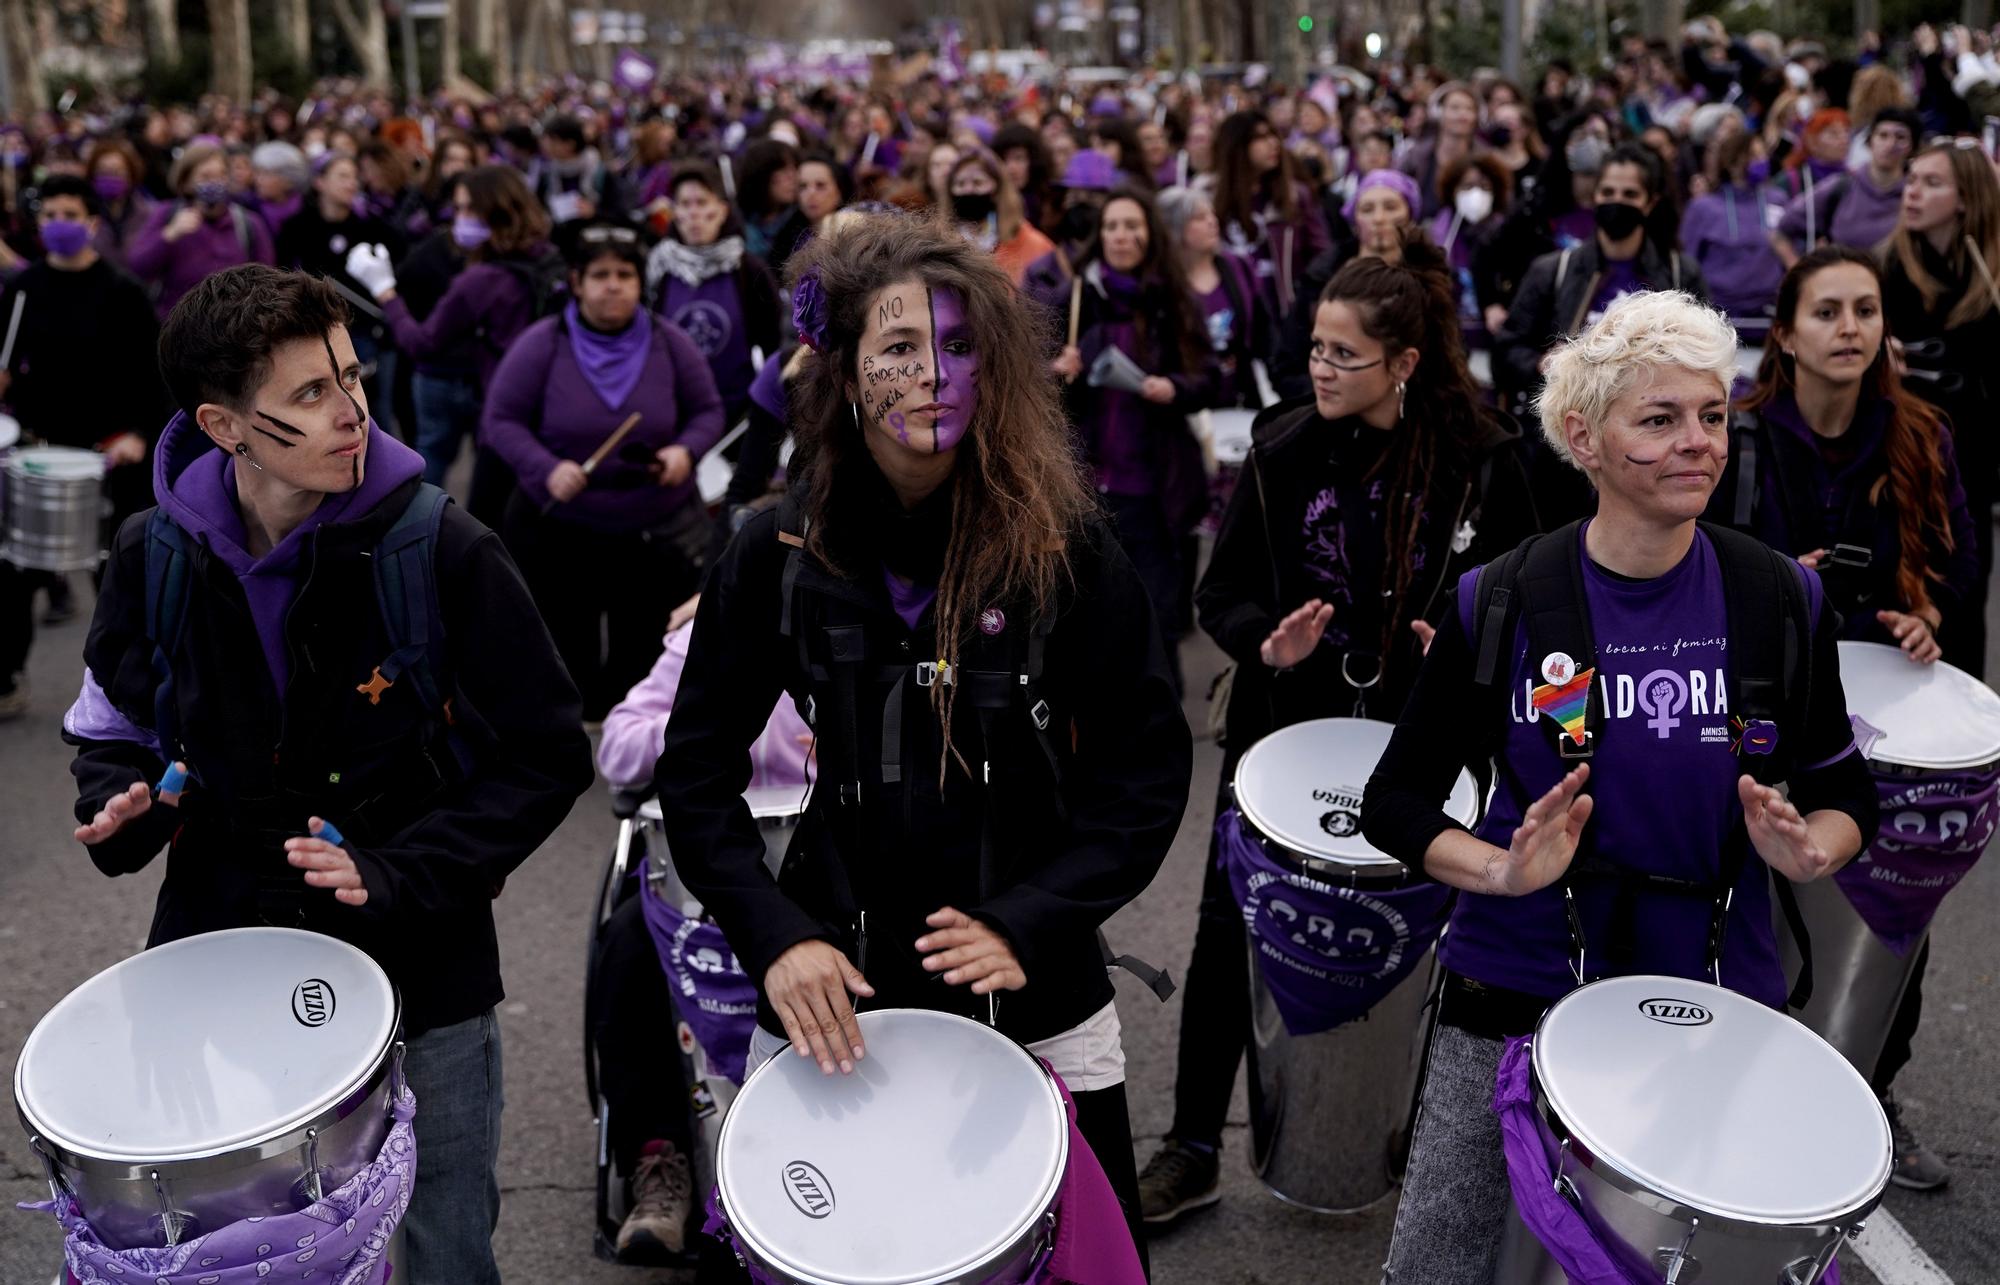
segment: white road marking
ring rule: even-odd
[[[1867,1219],[1864,1232],[1852,1244],[1853,1249],[1883,1285],[1953,1285],[1952,1279],[1925,1252],[1886,1208],[1877,1208]]]

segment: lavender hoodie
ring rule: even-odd
[[[605,777],[619,787],[637,787],[650,784],[663,745],[664,729],[670,719],[692,632],[691,624],[668,633],[661,656],[649,674],[605,717],[597,763]],[[765,727],[751,747],[753,772],[748,788],[804,785],[809,778],[807,749],[798,738],[811,733],[788,696],[781,694]]]

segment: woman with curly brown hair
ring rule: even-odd
[[[1152,880],[1181,821],[1191,770],[1191,744],[1144,587],[1099,514],[1076,462],[1035,315],[991,257],[936,220],[871,215],[809,244],[794,280],[796,329],[817,352],[792,391],[795,484],[784,505],[749,519],[708,577],[656,780],[670,846],[684,880],[721,926],[761,997],[752,1060],[785,1049],[845,1074],[865,1055],[849,997],[988,1018],[1050,1062],[1075,1094],[1078,1123],[1135,1225],[1137,1205],[1118,1021],[1096,929]],[[741,798],[752,746],[781,690],[816,719],[818,782],[777,880],[765,871],[763,841]]]

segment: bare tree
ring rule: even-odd
[[[457,0],[447,0],[440,30],[440,66],[442,83],[448,92],[461,76],[459,47],[461,25]]]
[[[207,0],[211,48],[211,86],[214,92],[236,102],[248,102],[252,87],[252,68],[248,0]]]
[[[29,0],[0,0],[0,23],[4,23],[4,30],[0,30],[0,44],[4,44],[6,60],[6,81],[11,90],[10,117],[24,119],[47,106],[47,89],[41,66],[41,44],[38,26],[29,10]]]
[[[280,7],[281,26],[287,51],[296,65],[303,71],[309,72],[312,64],[311,53],[312,30],[311,25],[310,0],[282,0]]]
[[[163,65],[175,65],[181,61],[182,52],[176,0],[146,0],[148,51],[154,61]]]
[[[361,79],[370,87],[387,89],[390,85],[390,62],[386,18],[380,0],[328,0],[337,23],[357,56],[362,68]]]
[[[495,84],[489,87],[498,91],[510,90],[515,82],[516,55],[512,7],[508,0],[476,0],[483,5],[490,6],[492,15],[494,75]]]

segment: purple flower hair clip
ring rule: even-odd
[[[821,286],[819,270],[815,267],[808,270],[795,285],[792,302],[792,313],[794,328],[801,341],[815,351],[824,351],[829,314],[827,299]]]

